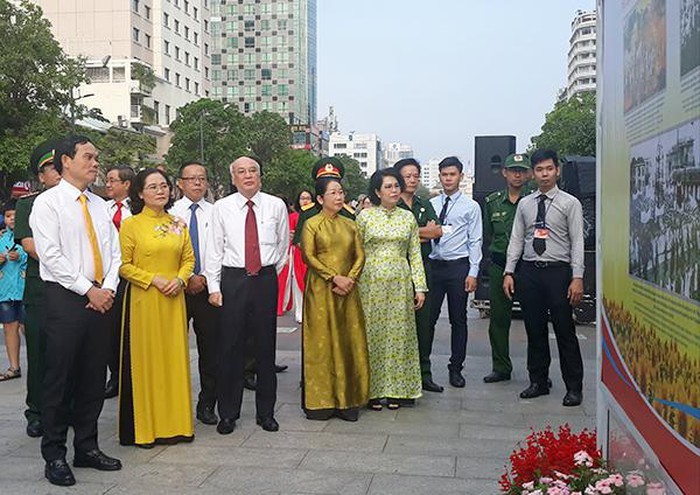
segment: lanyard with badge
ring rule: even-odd
[[[447,220],[451,211],[454,207],[457,202],[461,199],[462,195],[460,194],[457,198],[451,201],[453,203],[449,205],[445,213],[444,219]],[[454,229],[452,223],[446,223],[441,226],[442,228],[443,236],[448,235],[452,233]],[[449,198],[449,196],[446,197]]]
[[[550,202],[547,206],[541,219],[539,213],[539,203],[538,206],[538,214],[534,226],[534,239],[548,240],[549,236],[549,228],[546,222],[547,215],[557,196],[559,192],[558,190],[550,200]],[[538,197],[538,201],[545,201],[549,199],[545,194],[541,194],[542,197]]]

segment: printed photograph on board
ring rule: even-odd
[[[630,275],[651,283],[666,291],[696,302],[700,301],[700,245],[700,120],[693,120],[631,148],[630,181],[630,225],[629,270]]]
[[[680,47],[681,75],[682,77],[700,66],[700,0],[681,0],[680,11]]]
[[[635,108],[662,90],[666,87],[667,58],[666,47],[666,5],[665,0],[640,0],[624,20],[624,53],[623,60],[624,82],[624,111],[627,112]]]

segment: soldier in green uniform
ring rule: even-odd
[[[40,437],[43,433],[41,422],[41,393],[44,370],[44,342],[42,336],[44,293],[44,284],[39,275],[39,264],[29,223],[29,217],[35,200],[39,192],[22,197],[17,203],[16,210],[15,241],[29,254],[26,272],[25,288],[23,298],[26,313],[25,320],[25,332],[28,367],[27,376],[26,416],[28,423],[25,431],[31,437]],[[29,168],[45,189],[51,188],[59,183],[61,176],[53,167],[55,140],[48,140],[36,147],[30,158]]]
[[[509,333],[512,315],[512,301],[506,297],[503,291],[503,273],[506,261],[506,254],[518,201],[533,190],[529,182],[531,177],[531,168],[529,156],[525,154],[511,154],[505,159],[502,172],[507,185],[506,189],[495,192],[486,197],[485,202],[483,227],[485,242],[489,242],[491,261],[489,268],[489,283],[490,311],[489,334],[492,351],[492,372],[483,378],[487,384],[511,379],[512,365],[509,355]]]
[[[321,178],[328,177],[334,177],[342,180],[344,173],[344,167],[342,163],[338,158],[332,157],[325,157],[318,160],[314,165],[312,169],[312,177],[314,181]],[[295,231],[293,239],[294,244],[299,245],[301,241],[301,233],[304,222],[321,211],[322,207],[318,203],[313,202],[304,206],[299,214],[298,222]],[[354,220],[355,218],[353,209],[346,204],[339,212],[340,215]]]
[[[406,158],[395,163],[394,167],[404,180],[405,184],[398,206],[412,212],[418,224],[421,244],[421,250],[428,288],[429,290],[431,283],[430,278],[431,274],[430,263],[428,257],[431,251],[431,240],[438,238],[442,235],[442,230],[438,222],[438,218],[430,201],[420,198],[416,193],[420,183],[421,166],[414,158]],[[432,377],[430,357],[434,336],[434,327],[431,323],[430,297],[426,297],[423,307],[416,311],[416,325],[418,338],[419,356],[422,379],[422,390],[434,392],[443,392],[444,388],[433,381]]]

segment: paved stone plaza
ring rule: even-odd
[[[553,355],[551,375],[554,383],[551,395],[531,400],[521,400],[516,395],[528,385],[525,367],[525,336],[522,321],[514,321],[511,340],[515,372],[511,382],[485,385],[481,378],[490,371],[490,351],[487,332],[488,322],[470,311],[466,389],[447,387],[443,394],[426,393],[414,407],[392,411],[362,411],[359,421],[351,424],[335,418],[325,423],[305,420],[299,404],[300,334],[290,317],[280,318],[278,345],[277,363],[290,365],[287,372],[280,374],[276,417],[280,424],[280,432],[268,434],[255,425],[253,393],[246,390],[243,412],[234,433],[225,437],[216,433],[215,427],[197,423],[194,443],[145,450],[118,446],[116,434],[116,400],[107,400],[100,421],[101,449],[121,459],[125,468],[118,472],[107,473],[75,468],[76,486],[64,489],[50,485],[43,477],[43,463],[39,450],[39,440],[26,437],[23,413],[25,388],[23,379],[0,384],[0,494],[225,494],[416,494],[498,494],[497,480],[514,445],[529,433],[529,429],[568,422],[576,429],[595,426],[595,327],[578,327],[585,364],[584,405],[566,409],[560,404],[564,394],[554,340],[550,339]],[[437,330],[433,368],[435,381],[446,386],[449,351],[449,322],[443,316]],[[191,338],[194,396],[198,390],[196,349]],[[4,348],[0,349],[3,364],[6,360]],[[73,451],[69,446],[69,462]]]

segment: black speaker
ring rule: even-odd
[[[475,195],[485,195],[505,187],[505,183],[501,171],[505,158],[509,155],[516,152],[516,136],[477,136],[475,139],[475,160],[474,164],[475,178],[473,190]]]
[[[574,156],[566,156],[562,165],[560,184],[562,189],[579,198],[596,194],[596,161],[594,157]]]

